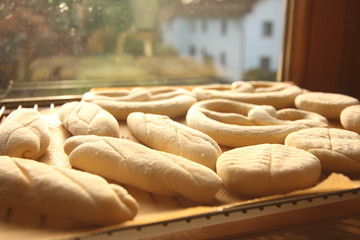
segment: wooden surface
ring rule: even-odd
[[[282,240],[288,239],[311,240],[317,239],[321,240],[342,239],[360,239],[360,198],[351,200],[302,209],[248,219],[201,228],[161,235],[149,238],[143,238],[148,240],[153,239],[165,240],[188,239],[240,239],[269,240],[273,239]]]

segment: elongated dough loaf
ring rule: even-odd
[[[188,159],[201,164],[215,170],[217,158],[222,152],[218,144],[209,136],[199,131],[177,122],[164,115],[150,114],[146,114],[138,112],[134,112],[129,115],[127,119],[127,124],[132,134],[142,142],[151,148],[181,156]]]
[[[221,181],[214,171],[204,166],[181,157],[171,154],[151,149],[143,145],[137,143],[122,139],[90,135],[88,136],[74,136],[65,141],[64,150],[69,156],[70,161],[73,166],[98,175],[154,193],[171,196],[181,195],[196,202],[203,203],[210,203],[221,186]]]
[[[24,108],[16,110],[9,114],[0,126],[0,155],[7,155],[13,157],[20,157],[33,159],[37,159],[46,152],[50,142],[50,133],[47,124],[39,112],[33,109]]]
[[[114,137],[119,137],[119,125],[116,119],[108,112],[103,109],[97,105],[92,103],[82,102],[70,102],[66,103],[60,107],[58,115],[64,127],[73,135],[94,135]]]
[[[0,218],[6,221],[15,222],[22,215],[33,216],[32,223],[38,226],[52,227],[51,222],[57,218],[84,225],[107,225],[114,224],[131,219],[136,215],[138,208],[137,202],[128,194],[126,190],[119,186],[114,184],[108,184],[102,177],[72,169],[53,167],[46,164],[31,160],[1,156],[0,159],[0,213],[4,214]]]
[[[318,157],[324,170],[330,172],[336,172],[352,174],[360,173],[360,135],[354,132],[346,130],[334,128],[314,128],[312,129],[305,129],[289,134],[285,140],[285,145],[294,147],[308,151]]]
[[[321,165],[319,159],[310,153],[299,149],[278,144],[261,144],[251,146],[233,149],[223,153],[219,158],[217,164],[217,171],[225,186],[231,191],[240,195],[255,196],[262,196],[286,193],[292,191],[310,187],[316,184],[321,174]]]

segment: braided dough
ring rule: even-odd
[[[216,162],[217,158],[222,152],[219,146],[212,138],[201,132],[191,128],[172,120],[168,117],[164,115],[147,114],[136,112],[129,115],[127,119],[127,124],[131,132],[135,137],[148,146],[154,149],[178,155],[203,165],[215,170]]]
[[[54,167],[38,162],[30,160],[17,158],[11,158],[7,156],[1,156],[0,159],[0,197],[0,209],[1,219],[11,222],[23,222],[24,216],[27,216],[27,220],[38,226],[53,227],[63,227],[57,224],[66,222],[67,227],[80,223],[82,225],[109,225],[132,219],[136,215],[138,208],[137,202],[128,194],[126,190],[119,186],[114,184],[109,184],[101,177],[72,169]]]
[[[80,102],[69,102],[61,106],[58,113],[59,118],[66,129],[73,135],[94,135],[114,137],[119,137],[119,125],[116,119],[108,112],[104,110],[100,107],[94,103]]]
[[[40,113],[33,109],[23,108],[14,111],[8,115],[0,126],[0,155],[7,155],[13,157],[20,157],[32,159],[37,159],[46,152],[50,142],[50,133],[46,121],[42,117]]]
[[[359,134],[360,134],[360,105],[354,105],[352,106],[347,107],[341,112],[340,117],[340,121],[343,127],[348,130],[353,131]]]
[[[349,106],[359,104],[359,101],[355,98],[346,95],[334,93],[314,92],[306,92],[296,97],[295,102],[296,107],[299,109],[310,111],[320,114],[325,117],[331,119],[339,119],[342,110]]]
[[[188,91],[184,89],[175,89],[168,87],[159,87],[150,90],[139,88],[134,89],[135,92],[147,92],[149,95],[148,99],[139,101],[118,100],[104,99],[93,99],[92,102],[98,105],[109,112],[118,120],[126,120],[128,115],[133,112],[140,112],[158,114],[166,115],[172,118],[179,117],[185,115],[190,106],[196,102],[196,98]]]
[[[197,163],[175,155],[151,149],[143,145],[137,143],[122,139],[90,135],[88,136],[78,136],[72,137],[65,141],[64,150],[69,156],[70,161],[73,166],[98,175],[154,193],[171,196],[181,195],[196,202],[203,203],[210,203],[221,186],[221,181],[214,171]]]
[[[233,83],[230,89],[222,87],[216,89],[214,86],[210,86],[210,88],[206,86],[197,87],[193,89],[193,92],[199,101],[203,100],[212,99],[225,99],[249,103],[260,105],[270,105],[278,109],[284,108],[293,107],[296,96],[302,93],[302,89],[290,83],[280,82],[252,81],[248,82],[237,81]]]
[[[320,127],[327,126],[327,120],[323,117],[317,114],[305,111],[301,111],[294,109],[285,109],[277,111],[271,106],[259,106],[247,103],[243,103],[224,99],[215,99],[198,102],[190,108],[186,117],[187,125],[208,135],[221,145],[231,147],[239,147],[264,143],[283,143],[286,136],[290,133],[301,129],[318,126]]]
[[[217,162],[217,172],[226,188],[237,194],[251,196],[263,196],[275,194],[280,194],[313,186],[317,183],[321,173],[321,165],[319,160],[314,155],[302,150],[278,144],[262,144],[240,148],[236,148],[223,153],[219,158]]]
[[[312,129],[305,129],[288,135],[285,141],[285,145],[294,147],[308,151],[318,157],[321,162],[322,167],[325,171],[332,172],[348,173],[351,174],[360,172],[360,135],[354,132],[346,130],[334,128],[314,128]]]

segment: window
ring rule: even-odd
[[[208,59],[209,55],[206,49],[204,47],[201,51],[202,61],[205,63]]]
[[[273,34],[273,23],[270,21],[266,21],[263,23],[262,34],[265,37],[271,37]]]
[[[222,66],[226,66],[227,62],[226,52],[225,54],[225,52],[221,52],[220,55],[220,62]]]
[[[191,45],[189,48],[189,54],[191,57],[195,57],[197,53],[196,48],[195,46]]]
[[[227,33],[227,23],[228,23],[226,18],[222,18],[224,19],[221,19],[221,33],[224,35],[228,34]]]
[[[206,17],[205,19],[204,17],[201,21],[201,25],[202,33],[206,33],[207,31],[207,25],[208,25]]]
[[[281,34],[274,35],[274,29],[283,28],[284,0],[248,0],[244,1],[224,0],[220,1],[214,0],[153,0],[149,1],[137,0],[106,0],[102,1],[90,0],[1,0],[0,5],[0,97],[5,98],[33,97],[67,95],[79,95],[92,88],[103,87],[117,87],[133,85],[165,85],[172,81],[181,84],[197,84],[217,81],[230,83],[242,77],[246,72],[259,67],[259,56],[267,56],[276,62],[281,51],[282,41]],[[263,30],[265,35],[271,35],[273,50],[270,54],[258,45],[263,43],[256,29],[264,23],[263,11],[267,11],[268,17]],[[216,71],[217,65],[226,68],[223,72]]]
[[[191,33],[192,31],[192,33],[196,31],[196,24],[195,19],[191,18],[189,20],[189,28]]]
[[[259,67],[263,70],[269,71],[270,70],[270,66],[271,62],[270,58],[266,56],[262,57],[260,59],[260,65]]]

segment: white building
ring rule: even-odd
[[[233,81],[241,79],[244,73],[249,70],[258,68],[270,71],[277,71],[281,50],[283,29],[284,1],[279,0],[189,0],[180,4],[172,5],[172,11],[166,8],[167,16],[167,21],[161,26],[162,40],[164,44],[172,46],[181,56],[194,58],[200,62],[211,60],[218,71],[224,78]]]

